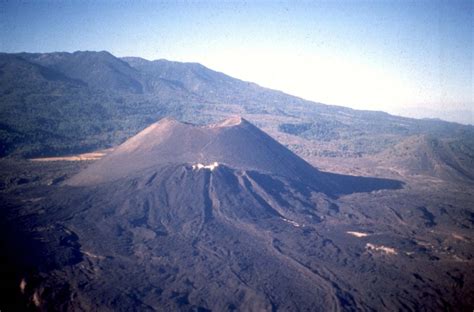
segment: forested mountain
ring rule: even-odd
[[[242,81],[212,70],[196,63],[182,63],[163,60],[150,61],[134,57],[117,58],[107,52],[97,52],[0,54],[0,155],[26,157],[60,155],[99,149],[115,146],[147,126],[165,116],[172,116],[179,120],[200,123],[216,121],[234,114],[242,115],[271,134],[277,137],[300,155],[310,157],[358,157],[377,154],[407,139],[413,140],[413,136],[432,136],[460,147],[466,155],[474,156],[474,127],[436,120],[419,120],[394,116],[381,112],[363,111],[311,102],[248,82]],[[313,145],[310,150],[306,143]]]

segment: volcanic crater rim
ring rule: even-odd
[[[161,119],[156,123],[154,125],[160,124],[163,123],[169,123],[180,124],[182,125],[205,129],[210,128],[222,128],[236,126],[240,125],[248,121],[244,118],[238,115],[234,116],[232,116],[223,120],[213,123],[201,125],[188,122],[183,122],[176,119],[172,117],[165,117]]]

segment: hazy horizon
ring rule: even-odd
[[[420,118],[440,118],[450,121],[474,124],[473,91],[473,3],[469,1],[365,1],[272,2],[149,2],[131,3],[119,1],[83,1],[69,2],[57,1],[31,2],[1,2],[0,50],[4,52],[42,52],[88,50],[106,50],[119,57],[136,56],[151,59],[163,58],[175,61],[196,62],[231,76],[317,102],[345,106],[357,109],[380,110],[395,114]]]

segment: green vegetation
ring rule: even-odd
[[[222,119],[231,114],[243,115],[258,126],[300,137],[317,145],[317,149],[309,150],[298,144],[290,146],[301,155],[356,157],[363,155],[378,153],[412,135],[428,135],[462,142],[463,149],[474,149],[474,127],[433,120],[418,120],[393,116],[380,112],[358,111],[341,107],[318,104],[239,80],[211,70],[199,64],[170,62],[165,60],[149,61],[137,58],[118,59],[106,52],[78,52],[74,53],[27,54],[0,54],[0,157],[10,156],[30,157],[71,154],[115,146],[163,116],[172,116],[182,121],[205,123]]]

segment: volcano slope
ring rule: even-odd
[[[181,123],[171,119],[162,119],[122,144],[112,153],[55,187],[30,189],[26,200],[12,194],[1,199],[9,205],[3,236],[17,237],[4,245],[13,253],[18,272],[17,280],[22,298],[29,300],[29,307],[47,310],[79,310],[124,311],[135,310],[226,311],[241,310],[262,311],[395,310],[444,309],[469,307],[472,303],[473,289],[470,243],[468,235],[453,236],[456,255],[441,256],[425,246],[432,244],[421,231],[416,231],[393,206],[394,201],[405,206],[417,205],[421,218],[430,218],[430,209],[420,205],[418,197],[407,197],[401,182],[387,179],[338,175],[317,170],[244,119],[235,117],[218,124],[202,127]]]

